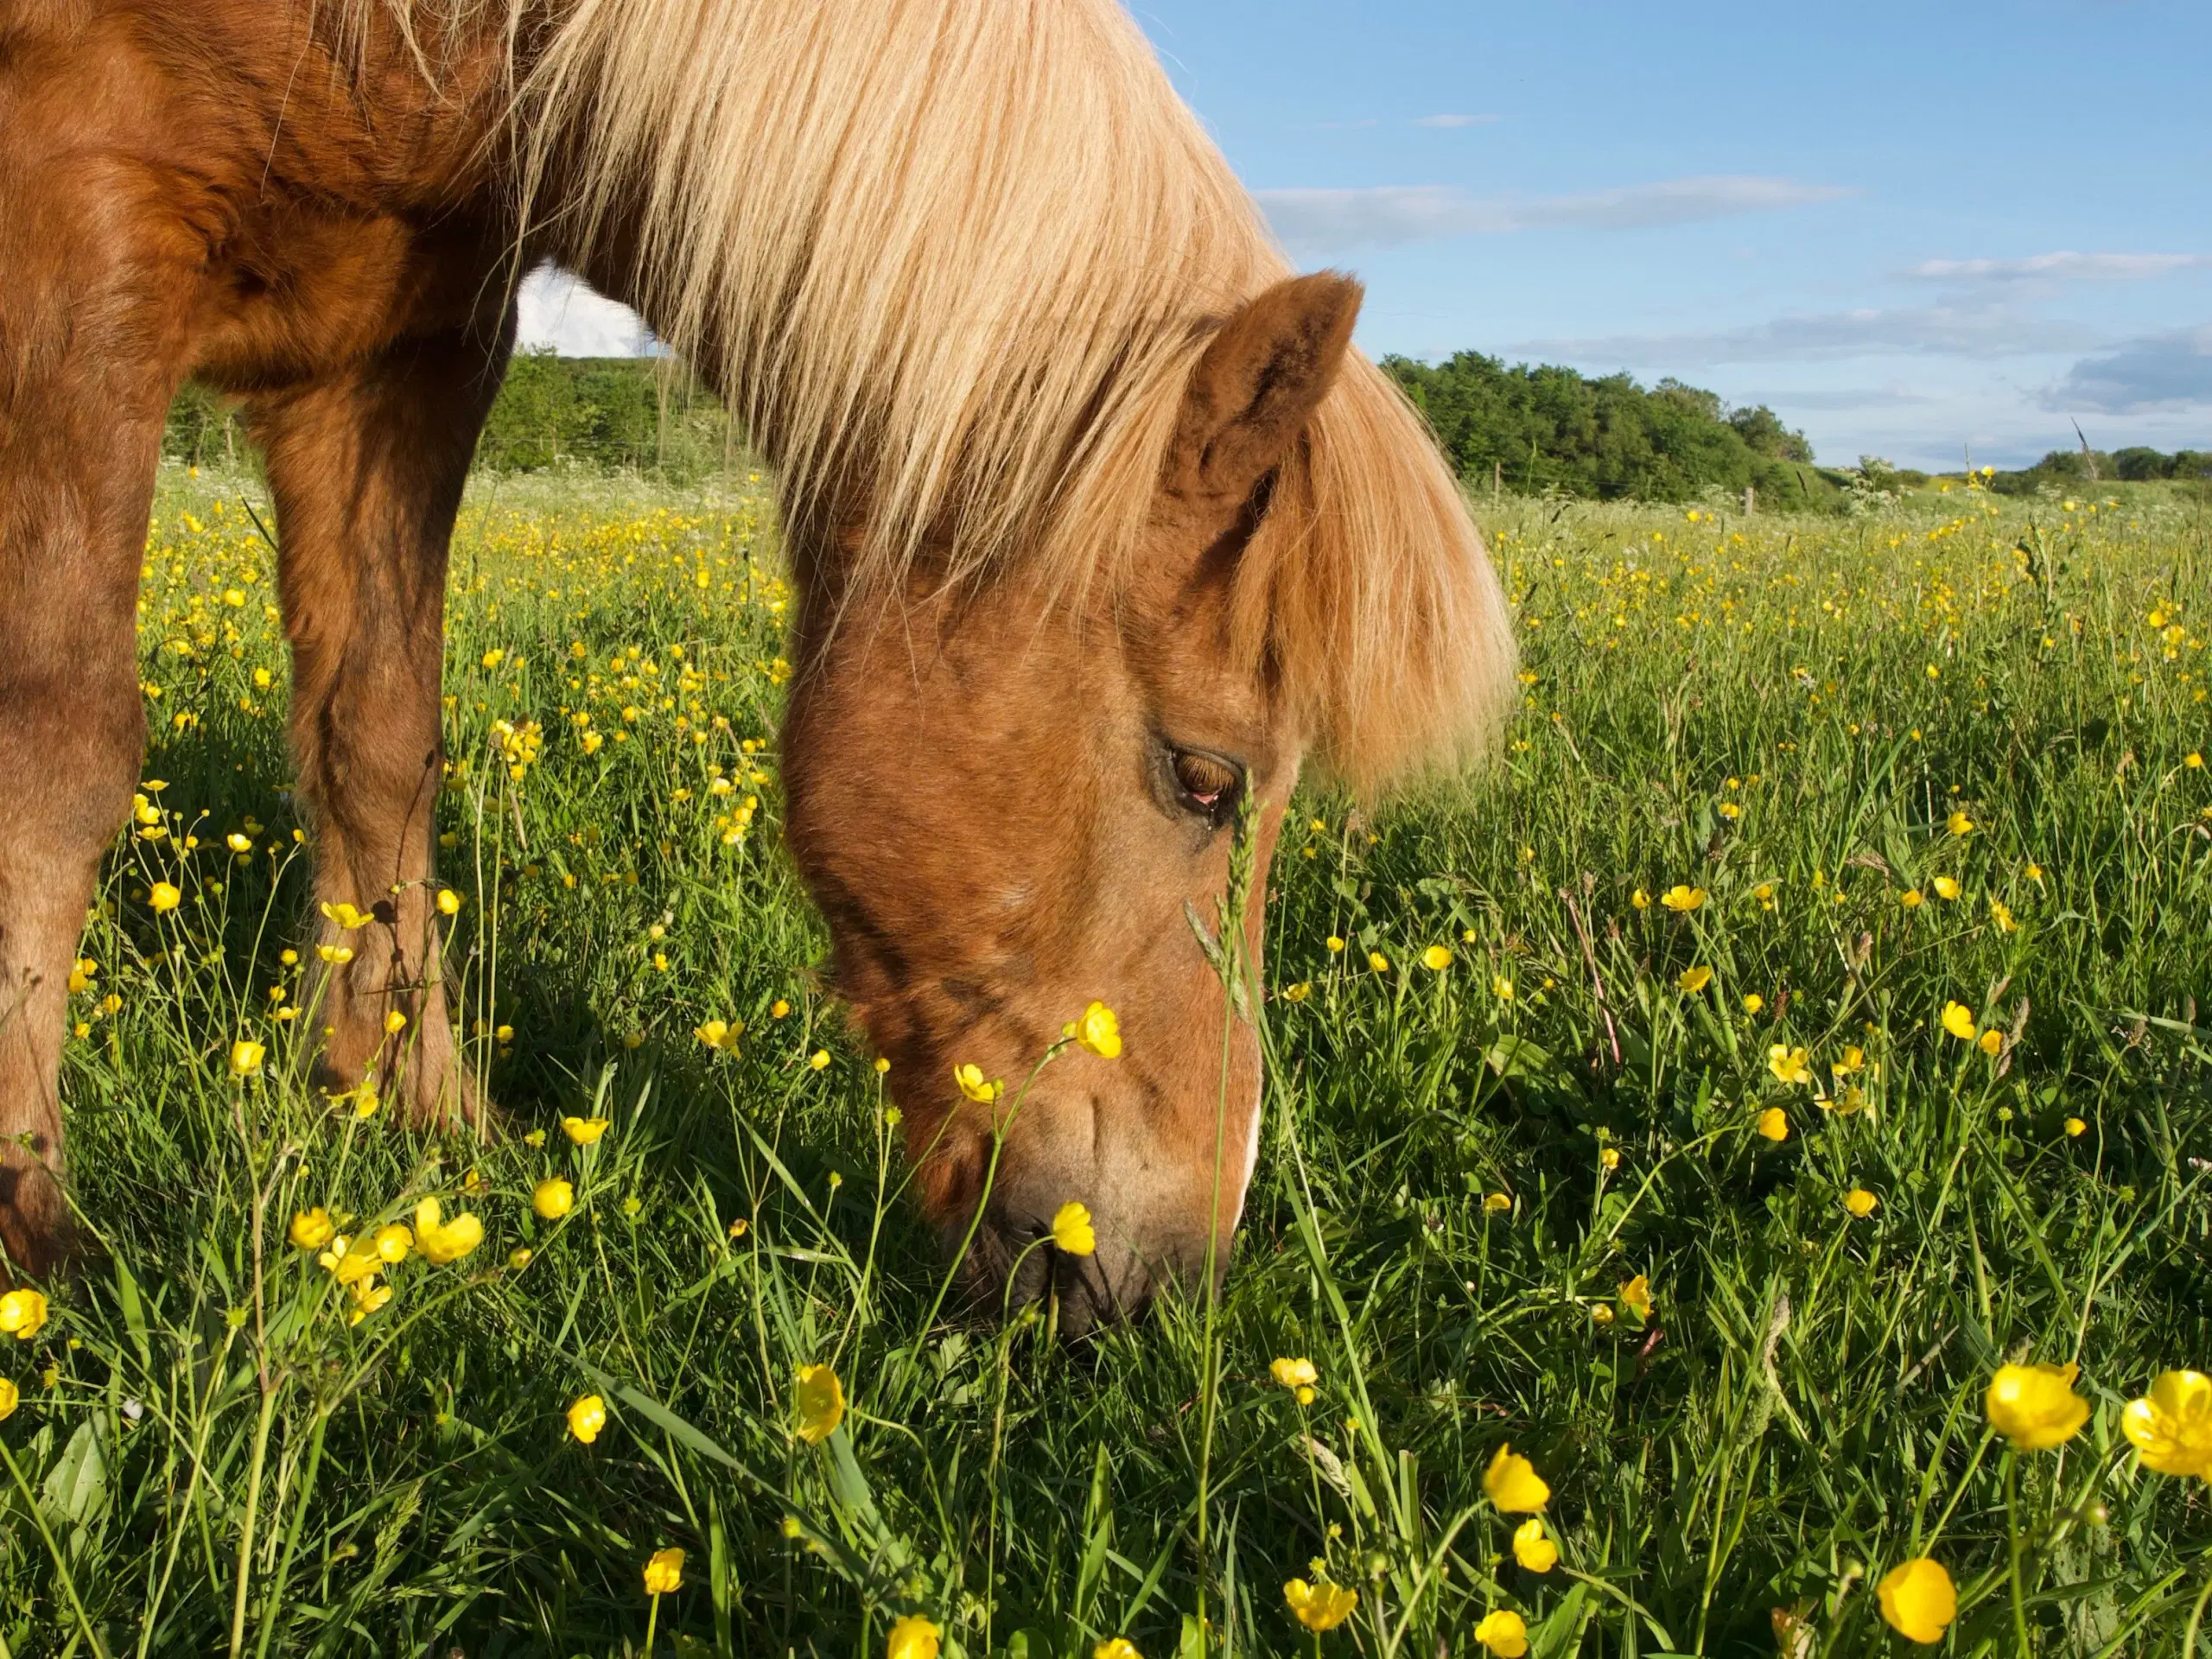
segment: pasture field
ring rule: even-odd
[[[943,1312],[937,1245],[907,1202],[882,1079],[814,975],[826,943],[779,847],[776,731],[786,606],[766,486],[479,480],[454,550],[447,682],[452,774],[439,808],[460,1022],[505,1126],[493,1143],[395,1133],[371,1099],[327,1100],[296,1081],[305,854],[286,794],[284,666],[257,484],[165,473],[144,576],[145,805],[111,855],[86,940],[64,1073],[76,1195],[101,1251],[0,1357],[21,1401],[0,1424],[0,1632],[7,1655],[885,1654],[1001,1655],[1357,1654],[1370,1659],[1517,1652],[1510,1611],[1541,1656],[1919,1652],[1883,1619],[1877,1581],[1927,1556],[1956,1585],[1948,1654],[2173,1655],[2212,1635],[2212,1488],[2140,1465],[2122,1414],[2166,1370],[2212,1368],[2212,518],[2164,485],[2018,502],[1960,487],[1817,520],[1529,501],[1479,502],[1525,642],[1522,709],[1487,774],[1376,808],[1312,790],[1298,802],[1270,881],[1265,1025],[1274,1062],[1261,1164],[1225,1294],[1069,1351],[1034,1314],[1001,1328]],[[482,1243],[443,1265],[425,1247],[349,1287],[287,1233],[317,1206],[356,1240],[430,1198],[481,1220]],[[2077,1365],[2088,1421],[2059,1446],[2015,1450],[1984,1415],[1993,1372],[2016,1359]],[[1508,1444],[1546,1484],[1550,1564],[1488,1493],[1484,1474]],[[1309,1634],[1286,1603],[1288,1580],[1357,1591],[1341,1624]],[[648,1595],[648,1558],[684,1550],[677,1587]],[[590,1394],[607,1421],[585,1445],[567,1413]],[[574,1207],[541,1220],[532,1194],[559,1176]],[[819,1364],[841,1381],[842,1424],[826,1428]],[[1305,1358],[1306,1399],[1270,1363]]]

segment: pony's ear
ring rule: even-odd
[[[1262,479],[1281,461],[1332,384],[1347,349],[1363,292],[1359,283],[1338,273],[1322,272],[1282,281],[1257,296],[1222,326],[1192,371],[1163,474],[1163,488],[1194,507],[1232,516],[1241,509]]]

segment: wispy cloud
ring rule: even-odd
[[[570,273],[547,265],[526,277],[518,296],[518,346],[525,348],[552,347],[560,356],[614,357],[650,354],[653,348],[652,336],[635,313],[592,289]]]
[[[1879,355],[1953,355],[1986,359],[2088,350],[2102,342],[2098,332],[2075,321],[2031,315],[2000,307],[1967,305],[1872,308],[1793,315],[1733,328],[1660,334],[1622,335],[1530,340],[1510,348],[1514,353],[1600,365],[1687,366],[1740,362],[1834,359]]]
[[[1884,386],[1834,387],[1784,391],[1751,390],[1735,395],[1731,400],[1740,404],[1764,404],[1777,409],[1805,410],[1822,411],[1851,411],[1938,406],[1946,400],[1903,383],[1894,382]]]
[[[2086,410],[2117,416],[2212,405],[2212,325],[2142,337],[2125,342],[2110,353],[2078,361],[2063,379],[2043,396],[2044,407],[2058,410]]]
[[[1495,114],[1439,113],[1416,118],[1413,124],[1420,127],[1435,129],[1459,129],[1480,124],[1494,124],[1502,118]]]
[[[1856,194],[1853,188],[1760,175],[1704,175],[1555,196],[1478,196],[1454,187],[1418,186],[1262,190],[1256,194],[1281,239],[1294,253],[1328,255],[1355,248],[1396,246],[1468,236],[1553,229],[1622,230],[1672,226],[1821,202]]]
[[[1923,281],[1981,285],[2052,285],[2070,282],[2120,282],[2152,279],[2186,270],[2212,268],[2212,255],[2194,253],[2086,252],[2059,251],[2012,258],[1931,259],[1910,268],[1904,275]]]

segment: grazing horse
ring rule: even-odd
[[[1185,917],[1215,917],[1243,823],[1260,881],[1302,762],[1356,787],[1381,784],[1478,744],[1502,708],[1514,656],[1499,588],[1459,494],[1417,417],[1349,340],[1361,291],[1338,275],[1293,276],[1239,186],[1116,0],[0,0],[0,776],[14,801],[0,861],[0,1238],[17,1270],[44,1271],[66,1237],[57,1071],[67,976],[103,851],[126,816],[143,741],[133,611],[166,408],[188,377],[237,399],[266,459],[293,674],[291,733],[321,902],[374,910],[321,985],[321,1075],[342,1087],[367,1073],[416,1125],[475,1117],[442,992],[433,879],[447,546],[476,439],[510,353],[519,277],[550,260],[632,306],[721,391],[778,474],[798,593],[796,675],[784,736],[789,844],[833,935],[835,981],[892,1071],[925,1207],[957,1244],[980,1205],[972,1271],[1001,1273],[1071,1198],[1096,1217],[1095,1256],[1028,1255],[1022,1294],[1055,1286],[1072,1324],[1132,1310],[1166,1279],[1224,1261],[1257,1147],[1260,1059]],[[956,1065],[1017,1081],[1092,998],[1118,1010],[1126,1050],[1116,1061],[1073,1052],[1045,1072],[1014,1119],[954,1086]]]

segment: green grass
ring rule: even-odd
[[[399,1135],[291,1081],[298,1027],[271,1014],[306,899],[282,748],[283,665],[255,486],[169,474],[157,504],[142,632],[162,840],[123,839],[107,866],[64,1075],[77,1198],[107,1250],[0,1359],[23,1402],[0,1427],[0,1629],[8,1653],[601,1654],[658,1652],[880,1654],[893,1618],[926,1614],[953,1652],[1074,1656],[1124,1635],[1143,1653],[1468,1654],[1487,1610],[1518,1609],[1541,1656],[1896,1652],[1872,1585],[1902,1560],[1932,1554],[1961,1589],[1951,1654],[2176,1654],[2212,1587],[2205,1486],[2139,1469],[2119,1414],[2164,1368],[2212,1364],[2212,1126],[2197,992],[2212,957],[2212,779],[2203,639],[2212,601],[2202,508],[2159,487],[2095,512],[1955,493],[1848,519],[1688,521],[1681,512],[1507,501],[1491,515],[1532,677],[1501,762],[1485,778],[1377,811],[1318,795],[1299,804],[1268,893],[1272,1083],[1261,1167],[1218,1318],[1184,1306],[1069,1351],[1031,1317],[1002,1330],[930,1317],[943,1268],[908,1199],[880,1078],[811,975],[826,941],[776,842],[782,590],[765,486],[712,500],[616,483],[480,484],[455,551],[443,873],[465,900],[450,941],[470,1054],[507,1117],[496,1145]],[[284,1229],[307,1206],[404,1219],[426,1192],[483,1217],[486,1243],[454,1266],[399,1265],[390,1304],[349,1326],[349,1297]],[[2017,1357],[2080,1363],[2090,1423],[2061,1450],[2012,1454],[1982,1416],[1993,1368]],[[1517,1567],[1481,1474],[1507,1441],[1548,1481],[1555,1570]],[[1361,1598],[1350,1621],[1317,1640],[1291,1622],[1281,1586],[1315,1560]],[[821,1446],[793,1436],[795,1367],[832,1364],[852,1408]],[[651,1604],[640,1571],[662,1547],[688,1551],[683,1589]],[[579,1200],[561,1224],[531,1216],[532,1185],[563,1173]],[[1272,1358],[1306,1356],[1320,1378],[1309,1408],[1270,1379]],[[567,1435],[563,1411],[595,1391],[612,1421],[588,1448]],[[1941,1027],[1950,1001],[1999,1035],[1994,1057]],[[226,1062],[238,1037],[270,1046],[262,1075],[234,1084]],[[599,1112],[613,1129],[579,1150],[558,1120]],[[692,1035],[709,1018],[747,1025],[735,1053]],[[1656,1303],[1646,1322],[1619,1295],[1642,1274]],[[1681,883],[1707,895],[1681,914],[1653,899]]]

